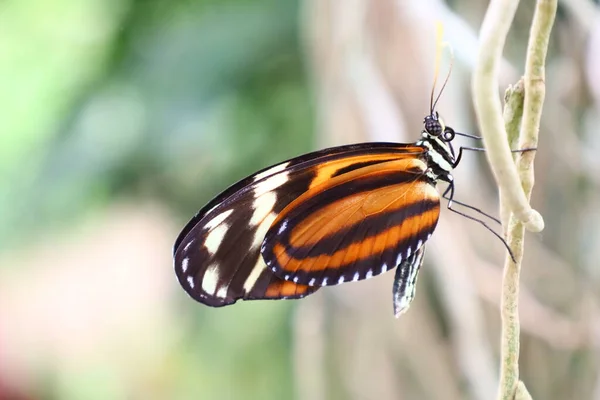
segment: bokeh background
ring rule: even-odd
[[[429,246],[413,306],[401,319],[393,319],[391,298],[392,274],[324,290],[301,301],[244,302],[222,309],[210,309],[191,300],[176,282],[171,259],[172,246],[179,230],[206,201],[238,179],[275,162],[324,146],[361,141],[416,141],[428,109],[435,54],[435,23],[441,20],[454,51],[454,69],[437,109],[456,130],[478,134],[470,93],[470,80],[477,49],[477,34],[488,2],[480,0],[420,1],[384,0],[8,0],[0,2],[0,399],[301,399],[489,399],[495,397],[498,369],[501,267],[505,254],[502,244],[482,227],[445,211]],[[545,216],[546,230],[527,237],[521,298],[521,375],[535,399],[600,399],[600,157],[600,8],[591,0],[561,0],[548,55],[546,104],[541,129],[533,204]],[[498,215],[497,194],[483,154],[467,154],[456,172],[458,199]],[[523,2],[518,10],[506,48],[499,93],[521,76],[534,2]],[[449,70],[447,52],[441,76]]]

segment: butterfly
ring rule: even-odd
[[[478,150],[461,146],[457,156],[451,143],[456,135],[473,136],[456,132],[446,125],[432,106],[430,114],[425,117],[420,140],[414,143],[363,143],[334,147],[302,155],[264,169],[234,184],[212,200],[193,217],[178,236],[174,246],[174,268],[180,284],[191,297],[203,304],[214,307],[230,305],[239,300],[276,299],[298,299],[313,293],[322,287],[367,279],[396,268],[393,290],[394,313],[398,316],[407,310],[414,296],[417,276],[424,259],[425,244],[435,229],[440,213],[440,195],[436,188],[438,180],[450,184],[442,196],[451,202],[454,194],[453,169],[459,164],[463,149]]]

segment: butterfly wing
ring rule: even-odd
[[[402,314],[407,311],[415,295],[416,285],[419,270],[423,263],[425,246],[421,246],[416,252],[402,262],[397,268],[394,280],[393,289],[393,300],[394,314],[397,318]]]
[[[435,228],[438,220],[440,209],[439,195],[426,173],[427,167],[423,161],[415,158],[390,161],[368,166],[337,176],[311,188],[281,211],[266,234],[261,251],[267,265],[275,275],[298,284],[313,286],[324,286],[369,278],[400,265],[420,250]]]
[[[335,178],[369,166],[400,159],[413,159],[423,154],[424,149],[419,146],[390,143],[366,143],[356,145],[342,146],[310,153],[281,163],[265,169],[236,183],[207,204],[184,228],[177,239],[174,248],[174,266],[179,282],[189,295],[208,306],[222,306],[231,304],[240,299],[263,299],[300,298],[312,293],[319,288],[283,279],[268,270],[260,254],[260,247],[267,232],[281,211],[294,200],[313,187],[319,186]]]

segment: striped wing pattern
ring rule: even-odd
[[[363,170],[377,169],[377,166],[404,160],[418,160],[424,152],[423,147],[412,145],[392,143],[366,143],[327,149],[307,154],[275,165],[246,178],[230,187],[201,209],[182,231],[174,245],[174,266],[179,282],[191,297],[204,304],[211,306],[222,306],[232,304],[238,300],[300,298],[317,291],[318,286],[310,286],[291,277],[285,279],[286,274],[274,272],[267,267],[261,255],[261,246],[271,227],[284,209],[306,194],[314,192],[333,181],[343,181],[347,177],[360,176]],[[343,197],[351,193],[337,191],[337,195]]]
[[[427,167],[423,161],[414,158],[389,161],[369,166],[338,176],[311,188],[282,210],[266,234],[261,251],[267,265],[275,275],[302,285],[323,286],[370,278],[402,264],[414,254],[418,253],[435,228],[440,212],[439,194],[425,173]]]

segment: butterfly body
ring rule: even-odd
[[[451,143],[455,133],[433,113],[425,118],[422,139],[412,144],[386,143],[366,143],[336,147],[318,151],[288,160],[260,171],[231,186],[201,209],[181,232],[174,246],[174,265],[179,282],[189,295],[203,304],[216,307],[232,304],[238,300],[300,298],[313,293],[321,287],[365,279],[378,275],[398,266],[394,287],[394,302],[397,315],[405,310],[412,300],[417,273],[423,259],[424,245],[435,229],[440,211],[440,197],[435,187],[438,180],[452,182],[451,172],[457,163]]]

